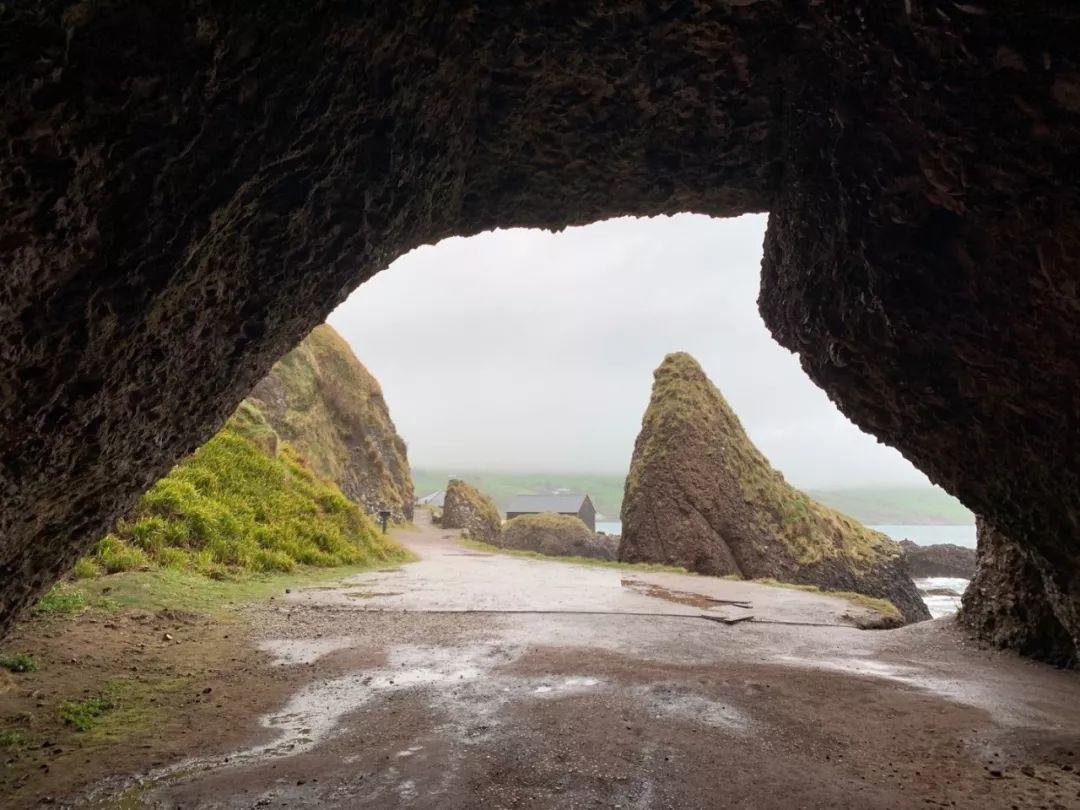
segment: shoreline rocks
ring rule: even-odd
[[[927,546],[921,546],[909,540],[903,540],[899,542],[903,552],[904,565],[912,578],[940,577],[951,577],[971,580],[975,574],[976,560],[975,550],[952,544],[938,544]]]

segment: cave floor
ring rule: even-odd
[[[337,586],[301,589],[249,610],[252,655],[236,657],[245,670],[231,685],[248,710],[208,710],[171,757],[139,772],[125,771],[122,756],[114,774],[56,805],[79,807],[461,807],[755,808],[1080,807],[1080,676],[967,644],[948,618],[890,631],[857,629],[867,611],[830,596],[711,578],[610,569],[472,551],[422,518],[420,527],[395,535],[422,559],[398,569],[358,575]],[[703,614],[727,620],[754,617],[731,624],[703,619]]]

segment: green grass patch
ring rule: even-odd
[[[517,557],[556,562],[561,562],[593,567],[632,571],[690,574],[685,568],[661,564],[624,562],[573,556],[553,556],[531,551],[508,549],[478,541],[459,537],[458,542],[468,548],[482,552],[503,554]]]
[[[16,729],[0,729],[0,749],[13,749],[23,747],[27,742],[27,737],[23,731]]]
[[[269,428],[256,408],[246,402],[223,430],[177,466],[142,497],[133,515],[100,540],[93,553],[76,563],[75,578],[86,583],[101,575],[154,569],[192,572],[216,579],[227,579],[241,573],[289,573],[301,567],[375,566],[405,560],[405,552],[380,532],[358,505],[347,499],[331,481],[316,476],[288,444],[266,441]]]
[[[287,588],[297,588],[341,579],[374,568],[392,567],[415,558],[403,550],[392,563],[373,565],[369,564],[328,568],[299,568],[290,573],[264,573],[237,571],[218,578],[211,578],[194,571],[171,568],[158,568],[103,577],[80,583],[85,603],[92,607],[110,610],[129,608],[153,611],[171,609],[214,615],[228,614],[234,607],[280,595]]]
[[[31,610],[35,613],[41,615],[69,615],[81,611],[86,605],[86,597],[83,592],[67,583],[57,583],[43,596],[37,602]]]
[[[86,732],[92,729],[109,710],[113,709],[113,703],[105,697],[91,697],[80,700],[67,700],[60,704],[57,710],[58,717],[65,724],[81,732]]]
[[[6,669],[15,673],[24,673],[36,671],[38,667],[33,658],[27,654],[15,654],[11,655],[0,655],[0,668]]]

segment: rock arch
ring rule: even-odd
[[[854,421],[894,446],[1025,550],[1046,580],[1045,597],[1075,640],[1080,634],[1080,373],[1076,337],[1080,332],[1080,21],[1068,3],[836,2],[829,0],[619,0],[585,5],[546,0],[504,8],[472,3],[279,0],[251,5],[201,0],[33,0],[0,10],[0,115],[6,144],[0,155],[0,296],[2,451],[0,463],[0,625],[5,625],[155,478],[212,432],[261,374],[352,289],[407,249],[445,236],[510,225],[560,227],[618,214],[771,212],[759,306],[773,333]]]

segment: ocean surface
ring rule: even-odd
[[[956,525],[911,525],[877,525],[869,527],[885,534],[898,541],[906,539],[920,545],[932,545],[946,543],[972,548],[976,547],[976,528],[974,524]],[[968,584],[969,580],[958,578],[934,577],[914,580],[931,614],[935,618],[957,612],[960,604],[960,598]],[[621,534],[621,521],[597,521],[596,530],[610,534]],[[927,591],[936,591],[932,595]]]

